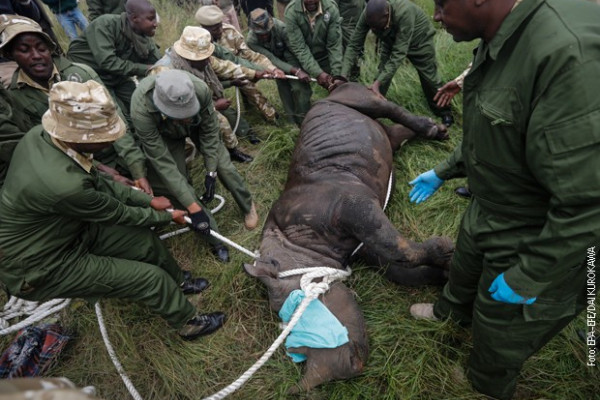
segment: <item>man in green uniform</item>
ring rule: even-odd
[[[279,95],[287,117],[289,121],[299,126],[310,108],[310,99],[312,92],[309,84],[310,76],[299,67],[300,63],[289,49],[289,43],[284,23],[270,16],[266,10],[258,8],[251,12],[249,20],[249,31],[247,39],[248,46],[256,52],[265,56],[276,66],[287,74],[298,76],[298,80],[276,80]]]
[[[435,34],[435,30],[429,18],[421,8],[409,0],[374,0],[369,2],[360,17],[350,43],[345,51],[342,69],[342,76],[351,76],[351,71],[363,49],[366,36],[370,29],[380,42],[380,60],[377,77],[371,86],[372,90],[385,96],[391,84],[393,77],[403,61],[407,58],[417,70],[422,88],[430,108],[433,112],[442,117],[442,122],[448,126],[454,122],[449,107],[439,108],[433,99],[438,90],[443,84],[438,72],[433,38]]]
[[[165,70],[158,74],[149,76],[141,81],[133,95],[131,115],[137,137],[148,161],[148,176],[155,193],[165,194],[188,210],[192,218],[204,208],[188,180],[188,173],[185,161],[185,139],[189,136],[204,158],[204,163],[207,173],[205,179],[205,192],[202,198],[204,203],[210,202],[214,196],[217,176],[231,194],[245,216],[244,224],[247,229],[254,229],[258,223],[258,218],[252,198],[242,178],[230,159],[229,154],[221,140],[217,115],[213,105],[211,92],[203,81],[182,70]],[[228,249],[212,237],[208,238],[214,252],[223,262],[228,260]],[[210,216],[213,230],[217,230],[215,220]],[[191,102],[199,105],[197,109],[188,107]]]
[[[292,0],[285,10],[285,21],[290,49],[299,61],[303,70],[316,79],[318,84],[328,90],[334,84],[334,76],[341,75],[342,59],[343,55],[342,44],[341,18],[337,6],[333,0]]]
[[[242,34],[240,33],[231,25],[223,23],[224,15],[220,8],[216,6],[203,6],[198,9],[195,19],[202,27],[210,32],[213,41],[230,50],[233,54],[250,62],[261,66],[272,75],[277,78],[284,78],[284,73],[280,70],[261,54],[253,51],[248,47]],[[240,87],[240,90],[249,103],[256,107],[267,121],[274,122],[278,116],[275,109],[257,87],[252,83]]]
[[[0,278],[11,295],[33,301],[46,301],[53,298],[123,298],[140,302],[162,317],[187,340],[213,332],[223,324],[224,313],[197,314],[194,306],[185,298],[185,294],[199,293],[209,285],[203,278],[192,279],[181,270],[164,245],[149,227],[174,222],[184,223],[184,211],[176,210],[171,213],[164,210],[173,207],[168,199],[149,195],[103,178],[93,166],[90,153],[107,146],[125,133],[125,127],[106,88],[94,81],[83,83],[67,81],[55,84],[51,90],[49,108],[40,125],[29,131],[16,147],[0,198]],[[206,229],[195,222],[191,228]],[[207,224],[207,215],[202,221]]]
[[[340,15],[342,19],[341,25],[342,35],[342,44],[344,51],[350,42],[357,23],[366,5],[366,0],[335,0],[339,10]]]
[[[125,6],[126,0],[87,0],[86,3],[88,7],[88,18],[90,22],[101,16],[105,14],[120,14],[125,11]]]
[[[287,118],[290,122],[300,126],[306,114],[310,108],[310,97],[312,93],[310,86],[310,76],[299,67],[300,63],[290,50],[288,38],[285,29],[285,24],[279,20],[271,17],[267,11],[261,8],[255,8],[250,14],[248,25],[249,30],[247,41],[250,48],[266,57],[278,68],[287,74],[297,76],[299,80],[277,80],[277,90]]]
[[[254,135],[249,133],[251,129],[247,121],[240,114],[239,119],[236,110],[230,107],[231,101],[225,97],[222,81],[241,84],[251,79],[259,79],[267,73],[263,71],[257,71],[235,64],[230,61],[213,57],[216,45],[211,42],[212,38],[208,31],[198,26],[186,26],[179,40],[175,42],[173,46],[165,51],[165,55],[152,67],[151,73],[158,73],[165,69],[180,69],[188,72],[205,82],[211,91],[220,126],[224,143],[230,154],[232,161],[250,162],[254,159],[249,155],[240,151],[238,147],[239,142],[237,136],[232,127],[237,125],[237,131],[242,136]]]
[[[473,197],[463,219],[447,284],[436,304],[413,305],[410,312],[417,317],[452,318],[462,323],[472,323],[473,345],[467,373],[475,389],[495,398],[508,399],[512,398],[521,366],[586,307],[586,257],[594,257],[600,242],[600,83],[598,76],[600,70],[600,8],[595,4],[565,0],[541,0],[464,2],[460,0],[437,0],[434,19],[441,22],[457,42],[481,38],[470,70],[464,80],[464,138],[462,144],[448,160],[415,179],[411,199],[419,203],[428,197],[447,179],[466,175]]]
[[[18,68],[13,75],[9,89],[11,98],[18,113],[23,115],[24,132],[41,123],[43,114],[48,110],[48,95],[51,85],[59,81],[68,80],[82,82],[93,80],[102,83],[95,71],[85,65],[74,63],[59,55],[52,55],[52,51],[55,45],[38,24],[31,20],[20,16],[5,16],[0,23],[0,30],[3,34],[0,43],[0,49],[5,56],[17,62]],[[95,156],[103,165],[97,165],[99,169],[106,171],[105,165],[114,168],[118,166],[120,170],[133,178],[136,186],[151,194],[151,189],[146,178],[145,157],[134,141],[132,134],[129,130],[124,136]]]
[[[68,56],[71,60],[88,65],[97,72],[105,85],[119,101],[119,106],[129,120],[130,103],[132,94],[135,89],[135,83],[132,78],[136,76],[140,79],[146,75],[149,69],[161,56],[159,49],[152,38],[158,25],[155,8],[146,0],[129,0],[126,4],[126,12],[119,15],[110,14],[101,16],[90,23],[83,35],[71,42],[68,52]]]

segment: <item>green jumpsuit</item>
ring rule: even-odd
[[[342,21],[341,24],[343,49],[345,50],[350,41],[359,18],[366,5],[366,0],[335,0],[336,5],[337,4]]]
[[[300,68],[300,64],[296,57],[291,53],[285,25],[282,21],[274,18],[269,42],[261,42],[252,30],[249,31],[247,38],[247,44],[253,50],[264,55],[278,68],[282,70],[287,74],[293,74],[291,69]],[[277,80],[276,82],[280,98],[289,121],[301,125],[305,115],[310,108],[310,98],[312,94],[310,84],[294,80]]]
[[[380,43],[380,61],[376,80],[380,82],[380,92],[385,95],[390,87],[393,77],[406,57],[411,62],[417,71],[422,88],[430,108],[437,114],[449,112],[449,108],[439,109],[433,100],[438,88],[442,86],[442,81],[437,69],[434,41],[435,30],[429,16],[417,5],[408,0],[389,0],[391,18],[389,27],[381,32],[375,33]],[[352,69],[363,49],[366,36],[370,28],[366,22],[366,9],[360,16],[351,40],[345,51],[342,69],[342,76],[350,76]]]
[[[171,221],[170,213],[156,211],[149,207],[151,196],[103,178],[94,167],[88,172],[54,144],[41,125],[29,131],[17,145],[0,198],[0,250],[2,257],[0,264],[0,279],[12,295],[32,301],[43,301],[55,298],[83,298],[116,297],[141,302],[168,321],[175,329],[182,326],[195,314],[195,308],[186,299],[178,285],[183,281],[183,273],[164,245],[148,227],[167,224]]]
[[[155,85],[156,75],[147,76],[139,84],[132,98],[131,116],[139,142],[148,160],[148,178],[155,192],[168,196],[186,208],[194,202],[200,203],[198,197],[189,182],[185,159],[185,138],[189,136],[204,158],[204,164],[207,171],[216,171],[220,181],[231,194],[245,216],[251,210],[252,199],[243,179],[232,163],[228,152],[221,140],[217,115],[211,97],[211,91],[203,81],[186,72],[194,84],[200,105],[200,112],[191,126],[180,124],[175,120],[164,117],[154,104],[152,97]],[[218,231],[216,223],[207,208],[203,207],[211,219],[211,229]],[[208,242],[217,244],[217,240],[211,236]]]
[[[94,155],[96,160],[114,168],[118,164],[127,170],[134,180],[145,177],[146,171],[144,155],[136,144],[130,129],[110,147]],[[19,70],[14,73],[10,88],[10,94],[16,107],[23,111],[26,117],[25,123],[26,131],[41,123],[42,116],[48,109],[48,92],[22,82],[18,82]],[[92,80],[102,83],[95,71],[83,64],[74,63],[61,56],[53,56],[53,62],[60,76],[54,77],[57,81],[67,80],[81,82]]]
[[[285,24],[289,41],[289,48],[299,61],[302,68],[312,77],[316,77],[323,72],[333,75],[340,75],[343,55],[342,44],[341,18],[336,3],[332,0],[320,0],[320,7],[322,12],[317,15],[312,28],[308,16],[304,9],[302,0],[293,0],[286,8],[285,15]]]
[[[13,153],[16,146],[27,130],[26,118],[23,114],[21,108],[15,107],[9,92],[0,84],[0,189],[2,188]]]
[[[88,7],[88,18],[90,22],[102,15],[107,14],[120,14],[125,11],[125,6],[126,0],[87,0],[86,3]]]
[[[136,76],[140,79],[146,76],[148,68],[161,58],[160,50],[152,38],[135,33],[130,26],[125,13],[118,15],[113,14],[103,15],[91,22],[84,33],[70,43],[68,54],[69,59],[89,66],[96,71],[113,96],[119,100],[121,109],[129,121],[129,114],[131,97],[135,87],[135,82],[131,79]]]
[[[466,175],[473,198],[463,218],[447,283],[433,309],[438,317],[451,317],[463,323],[472,323],[473,347],[468,364],[468,376],[477,390],[500,399],[510,399],[514,392],[517,378],[524,361],[537,351],[573,319],[585,306],[586,262],[587,248],[600,246],[600,88],[600,8],[595,4],[562,0],[523,0],[505,19],[490,43],[480,42],[472,67],[464,82],[464,141],[451,158],[434,169],[440,178],[445,179]],[[538,297],[532,305],[508,304],[493,300],[488,291],[492,281],[503,272],[507,283],[516,293],[526,298]]]

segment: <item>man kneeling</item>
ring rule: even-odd
[[[167,224],[172,220],[183,225],[185,211],[166,212],[172,205],[165,197],[152,197],[142,192],[106,179],[93,166],[90,154],[109,146],[125,133],[126,128],[105,88],[94,80],[82,83],[64,81],[54,85],[50,91],[49,110],[44,114],[41,125],[30,130],[16,147],[0,199],[0,278],[12,295],[32,301],[78,297],[92,299],[100,297],[124,298],[143,303],[166,320],[186,340],[213,332],[222,326],[225,316],[220,312],[205,314],[196,313],[195,307],[185,298],[185,294],[199,293],[209,285],[206,280],[185,275],[158,237],[150,230],[150,226]]]

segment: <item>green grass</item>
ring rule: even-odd
[[[194,234],[187,234],[167,241],[182,267],[209,279],[212,285],[206,293],[192,298],[202,311],[224,310],[228,316],[226,326],[214,335],[191,342],[184,342],[160,319],[141,306],[115,300],[103,300],[102,305],[110,337],[124,367],[136,387],[145,399],[198,399],[218,391],[233,381],[257,360],[279,334],[279,318],[269,310],[266,291],[261,283],[243,273],[241,263],[251,261],[248,256],[231,249],[232,260],[228,265],[218,264]],[[304,395],[290,396],[285,393],[301,378],[302,368],[292,363],[281,348],[231,399],[482,399],[460,375],[471,347],[470,332],[449,323],[444,324],[412,320],[407,311],[411,303],[436,300],[440,287],[406,288],[390,283],[375,271],[363,265],[356,265],[348,284],[355,292],[366,319],[371,351],[364,373],[355,379],[325,384]],[[419,141],[407,144],[396,157],[396,185],[387,212],[390,219],[404,235],[416,241],[443,234],[456,237],[462,213],[467,203],[453,194],[453,189],[465,182],[452,181],[445,184],[432,199],[421,205],[408,203],[409,180],[443,160],[459,141],[461,134],[461,95],[454,99],[457,124],[452,127],[450,140],[444,143]],[[585,326],[581,316],[524,365],[516,399],[593,399],[598,393],[598,371],[585,366],[585,348],[575,331]],[[62,314],[63,324],[74,332],[75,338],[50,375],[68,377],[80,386],[95,385],[103,398],[117,400],[130,397],[110,361],[99,333],[92,305],[79,301]],[[253,110],[244,112],[263,140],[257,147],[241,142],[244,149],[256,157],[250,165],[237,165],[247,181],[263,221],[284,185],[288,167],[298,129],[290,125],[267,125]],[[432,116],[423,97],[415,70],[407,63],[398,72],[387,97],[415,113]],[[456,44],[441,30],[435,38],[441,74],[447,81],[459,74],[469,62],[474,43]],[[242,216],[228,193],[220,186],[218,192],[226,197],[227,205],[216,217],[224,235],[252,250],[259,245],[261,231],[247,232],[243,227]],[[186,23],[193,23],[193,13],[173,6],[166,0],[155,0],[162,22],[156,38],[163,51],[176,40]],[[366,84],[372,81],[378,64],[373,54],[373,43],[369,42],[362,76]],[[260,82],[259,86],[278,109],[282,111],[273,82]],[[202,169],[198,162],[194,169],[195,183],[200,188]],[[325,96],[323,89],[315,88],[315,99]],[[432,2],[423,3],[424,7],[431,14]],[[4,348],[10,338],[2,338]]]

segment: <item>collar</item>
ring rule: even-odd
[[[93,154],[78,153],[73,149],[69,147],[63,142],[50,135],[51,140],[56,147],[62,151],[69,157],[75,161],[80,167],[88,173],[91,171],[93,164]]]
[[[49,88],[55,83],[60,81],[60,75],[58,70],[55,64],[53,62],[53,69],[52,74],[48,82],[48,87],[44,87],[40,85],[27,75],[23,70],[19,68],[16,82],[19,87],[26,85],[36,89],[44,91],[45,93],[49,93]]]
[[[318,16],[323,14],[322,3],[322,1],[319,1],[319,3],[317,11],[311,16],[311,12],[307,11],[302,0],[300,0],[302,7],[302,11],[310,18],[314,20]]]
[[[511,11],[503,21],[498,31],[487,46],[489,50],[489,56],[494,60],[496,59],[498,54],[504,45],[528,17],[535,12],[546,0],[517,0],[514,5]]]

